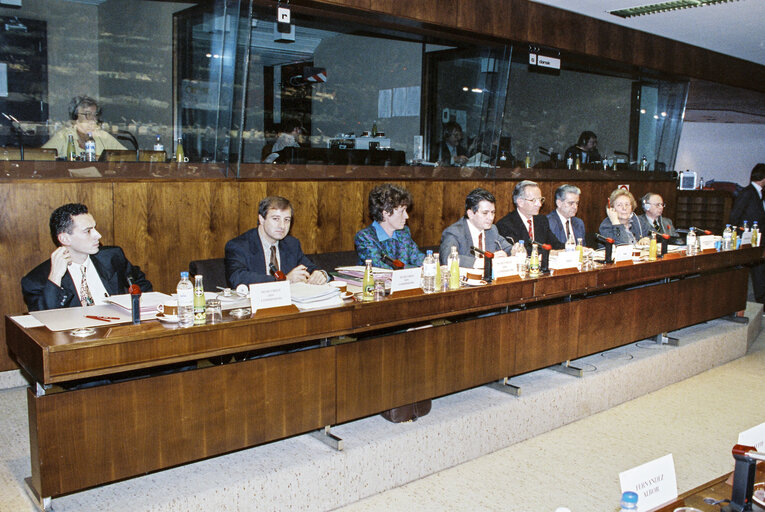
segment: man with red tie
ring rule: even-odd
[[[258,226],[227,242],[225,249],[225,260],[226,276],[230,286],[235,287],[241,284],[251,284],[286,279],[292,282],[307,282],[311,284],[325,284],[328,279],[327,273],[316,266],[303,252],[299,240],[289,234],[293,213],[291,203],[285,197],[271,196],[260,201],[258,211]]]
[[[563,249],[564,245],[550,231],[547,216],[538,214],[545,200],[537,183],[529,180],[523,180],[516,185],[513,194],[513,201],[515,205],[515,210],[509,213],[497,222],[498,233],[512,243],[517,243],[522,239],[529,254],[532,248],[532,242],[551,245],[553,249]]]

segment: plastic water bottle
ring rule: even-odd
[[[574,162],[573,158],[570,156],[569,156],[566,161],[566,163],[567,169],[572,170]]]
[[[164,146],[161,141],[161,136],[157,134],[156,139],[153,148],[154,151],[164,151]]]
[[[435,285],[436,271],[436,262],[433,256],[432,250],[428,250],[422,265],[422,289],[427,294],[434,293],[436,289]]]
[[[180,327],[189,327],[193,325],[194,321],[194,287],[190,281],[188,272],[184,271],[181,274],[181,279],[177,286],[178,315]]]
[[[91,162],[96,161],[96,144],[94,139],[92,133],[88,133],[88,137],[85,143],[85,160]]]
[[[733,249],[732,242],[732,230],[730,224],[726,224],[726,226],[723,232],[722,239],[722,251],[728,251]]]
[[[690,227],[686,240],[686,246],[687,244],[686,253],[687,256],[692,256],[697,254],[697,244],[698,244],[696,232],[694,227]]]
[[[637,511],[638,496],[635,492],[627,491],[622,494],[620,506],[620,512],[633,512]]]

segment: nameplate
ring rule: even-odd
[[[391,293],[418,288],[421,288],[421,276],[422,272],[421,268],[416,267],[414,268],[407,268],[400,270],[396,270],[392,272],[391,285]],[[439,289],[439,283],[436,283],[436,288]]]
[[[647,511],[676,499],[678,495],[674,463],[672,453],[621,473],[619,477],[622,492],[632,491],[638,494],[638,512]]]
[[[741,244],[744,245],[746,244],[751,245],[752,234],[751,230],[747,230],[742,233],[739,239],[741,240]]]
[[[762,424],[747,430],[740,433],[738,439],[738,444],[755,447],[761,453],[765,448],[765,423]]]
[[[286,280],[265,283],[249,284],[252,313],[259,309],[264,309],[291,305],[290,282]]]
[[[715,235],[703,235],[698,237],[699,245],[701,250],[715,249]]]
[[[556,258],[551,258],[549,267],[552,269],[556,269],[577,268],[579,265],[579,251],[561,251],[563,252],[558,252]]]
[[[517,275],[517,266],[519,262],[525,261],[525,256],[521,256],[520,259],[516,257],[495,257],[492,264],[493,278],[496,279],[513,275]]]
[[[633,246],[634,245],[629,244],[625,245],[615,245],[613,248],[613,252],[612,254],[614,262],[625,261],[632,260]]]

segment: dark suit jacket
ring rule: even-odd
[[[451,251],[451,247],[455,245],[460,256],[460,266],[465,267],[474,267],[476,257],[470,251],[473,241],[467,224],[468,220],[464,217],[459,220],[445,229],[442,233],[439,251],[439,256],[442,264],[446,264]],[[496,226],[492,225],[490,229],[484,231],[485,235],[485,248],[491,252],[504,251],[509,255],[512,247],[509,243],[499,236]]]
[[[506,238],[511,238],[516,242],[523,240],[527,251],[530,255],[532,248],[532,242],[529,236],[528,227],[522,220],[516,209],[499,220],[496,224],[500,234]],[[543,215],[534,215],[533,220],[535,242],[542,244],[550,244],[553,249],[563,249],[565,245],[556,238],[550,230],[547,217]]]
[[[257,228],[254,228],[227,242],[225,249],[225,265],[228,284],[233,287],[243,284],[260,283],[276,280],[267,270],[264,252]],[[311,274],[318,267],[304,255],[299,241],[294,237],[288,235],[278,243],[280,270],[286,274],[302,263]]]
[[[565,245],[566,239],[566,235],[565,228],[560,219],[560,217],[555,210],[546,215],[548,222],[550,231],[559,241]],[[582,243],[585,244],[585,228],[584,223],[580,218],[574,217],[570,219],[575,239],[582,239]]]
[[[732,225],[741,226],[746,219],[751,227],[754,221],[758,222],[761,231],[765,222],[765,209],[763,206],[763,202],[754,186],[750,183],[747,187],[743,188],[734,201],[730,215],[730,222]]]
[[[451,165],[451,154],[448,147],[447,143],[444,141],[440,141],[438,148],[438,157],[437,161],[443,166],[447,166]],[[467,149],[463,145],[459,144],[456,148],[456,156],[467,156]]]
[[[81,306],[75,284],[67,271],[64,275],[60,287],[56,285],[48,279],[52,262],[48,259],[29,272],[21,281],[23,295],[29,311],[52,309]],[[128,277],[145,292],[152,291],[152,286],[138,266],[132,265],[127,259],[122,249],[115,246],[100,247],[99,252],[90,257],[105,288],[110,295],[123,294],[128,293]]]

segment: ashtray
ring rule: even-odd
[[[233,317],[239,319],[245,318],[251,316],[251,308],[246,307],[248,308],[237,308],[230,310],[229,314]]]

